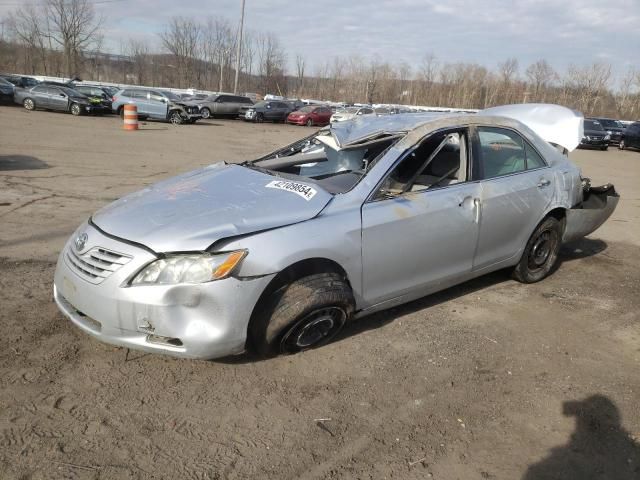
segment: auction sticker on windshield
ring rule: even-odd
[[[312,199],[316,194],[318,192],[313,188],[305,184],[295,182],[287,181],[272,181],[265,186],[268,188],[273,188],[288,191],[296,194],[302,197],[308,201]]]

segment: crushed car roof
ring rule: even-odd
[[[395,115],[375,117],[371,116],[362,116],[349,121],[337,122],[331,125],[330,131],[339,147],[346,147],[374,137],[408,132],[428,123],[446,118],[449,119],[458,118],[464,123],[473,123],[488,117],[500,117],[513,119],[525,125],[546,141],[560,145],[571,151],[576,148],[583,133],[583,118],[580,113],[558,105],[544,104],[520,104],[490,108],[477,113],[453,112],[405,113]]]

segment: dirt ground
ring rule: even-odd
[[[511,280],[508,272],[499,272],[354,323],[333,344],[298,355],[262,360],[246,355],[218,361],[192,361],[139,353],[102,344],[77,330],[57,310],[52,299],[52,281],[57,253],[78,224],[103,204],[152,182],[218,160],[242,161],[309,133],[302,127],[216,120],[180,127],[148,122],[139,132],[123,132],[118,118],[80,117],[0,106],[0,324],[4,340],[0,349],[0,480],[9,479],[320,479],[551,479],[639,479],[640,470],[640,151],[576,151],[571,156],[596,183],[614,182],[622,198],[613,218],[589,238],[563,248],[560,267],[548,280],[529,286]]]

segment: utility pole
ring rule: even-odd
[[[237,40],[236,56],[235,77],[233,94],[237,94],[238,86],[239,75],[240,65],[240,59],[242,50],[243,32],[244,15],[245,7],[245,0],[242,0],[241,11],[241,17],[239,31],[238,42]]]

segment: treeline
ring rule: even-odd
[[[477,64],[447,62],[427,53],[420,64],[394,63],[365,59],[358,56],[334,57],[318,65],[310,65],[303,54],[288,51],[275,34],[266,32],[245,32],[240,55],[239,91],[338,101],[421,105],[480,109],[496,105],[525,102],[545,102],[562,104],[590,115],[602,115],[633,120],[640,117],[640,71],[631,69],[615,79],[609,64],[597,62],[587,65],[571,65],[563,72],[556,71],[543,59],[529,65],[520,65],[516,58],[505,59],[492,69]],[[40,6],[31,3],[17,9],[3,19],[3,36],[0,40],[0,70],[33,74],[82,78],[120,83],[191,88],[214,91],[231,91],[234,85],[237,45],[237,26],[223,18],[210,18],[204,21],[181,17],[173,17],[159,35],[155,45],[135,39],[121,39],[117,54],[103,54],[102,19],[96,15],[89,0],[43,0]]]

